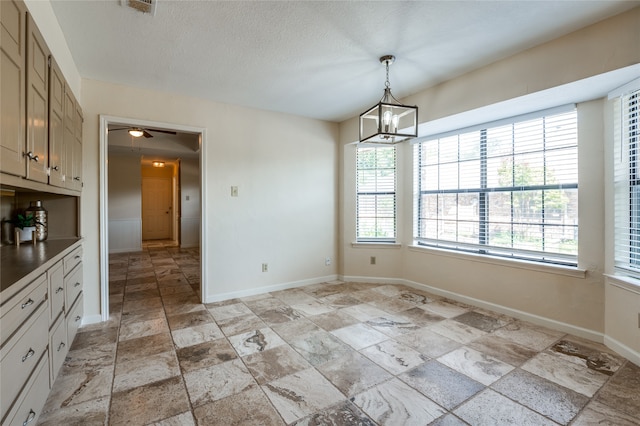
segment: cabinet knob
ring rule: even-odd
[[[76,322],[81,320],[81,316],[76,316],[75,319]]]
[[[78,181],[80,181],[81,178],[77,176],[78,177],[74,177],[73,180]]]
[[[31,160],[37,162],[39,161],[39,157],[38,155],[34,155],[32,151],[29,151],[29,152],[22,154],[25,156],[29,158],[29,160]]]
[[[23,309],[29,306],[33,305],[34,301],[33,299],[29,298],[26,302],[21,305],[21,309]]]
[[[24,362],[28,359],[35,355],[35,352],[31,347],[26,354],[22,357],[22,362]]]
[[[80,282],[76,282],[74,285],[74,287],[77,287],[81,285],[81,283]]]
[[[66,346],[64,342],[60,342],[60,343],[57,349],[58,352],[63,348]]]
[[[59,166],[54,166],[52,169],[55,171],[59,171]]]
[[[64,290],[63,287],[60,287],[56,289],[55,293],[57,294]]]
[[[31,408],[26,419],[23,423],[22,426],[26,426],[27,425],[35,419],[36,415],[36,414]]]

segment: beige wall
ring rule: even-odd
[[[589,99],[578,93],[579,135],[579,208],[580,212],[579,267],[586,272],[560,270],[503,261],[487,261],[481,257],[459,254],[449,254],[436,250],[412,248],[413,208],[413,168],[412,145],[399,144],[398,221],[400,247],[382,248],[351,244],[355,239],[355,147],[352,143],[357,139],[357,118],[340,123],[341,156],[341,231],[339,244],[341,249],[341,274],[347,278],[363,280],[385,277],[415,285],[431,286],[434,291],[601,341],[605,331],[613,333],[638,350],[636,332],[630,338],[628,330],[636,330],[637,323],[629,324],[629,314],[613,324],[609,322],[614,314],[608,314],[605,328],[605,253],[604,118],[606,101],[602,99]],[[421,123],[452,116],[460,117],[459,128],[472,124],[470,116],[486,106],[494,107],[511,100],[541,93],[567,84],[640,63],[640,7],[628,12],[456,78],[404,99],[402,103],[419,105]],[[619,299],[607,301],[607,311],[614,312]],[[501,112],[503,117],[514,115],[506,108]],[[369,265],[370,256],[376,256],[376,265]],[[607,289],[607,297],[614,291]]]

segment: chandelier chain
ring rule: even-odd
[[[386,63],[386,75],[385,88],[390,88],[389,73],[389,61],[385,61]]]

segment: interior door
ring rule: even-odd
[[[142,236],[143,240],[161,239],[171,239],[172,197],[172,187],[171,178],[155,177],[143,177],[142,182]]]

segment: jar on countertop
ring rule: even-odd
[[[42,202],[39,200],[30,202],[30,207],[25,210],[25,215],[33,215],[38,223],[36,225],[36,241],[43,241],[47,239],[48,235],[48,214],[47,210],[42,207]]]

